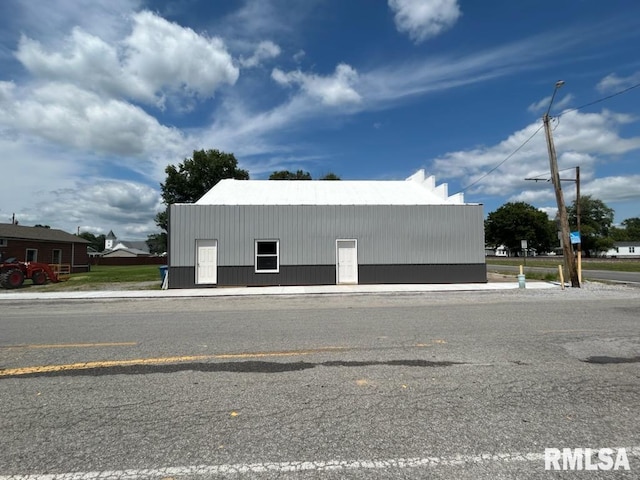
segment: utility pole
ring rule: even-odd
[[[547,112],[543,115],[543,120],[549,156],[551,176],[555,192],[558,211],[558,216],[560,224],[561,241],[563,249],[563,254],[564,260],[571,282],[572,287],[576,288],[580,288],[580,282],[578,276],[572,245],[570,239],[570,233],[567,213],[565,204],[558,170],[556,153],[551,131],[550,126],[550,118],[549,113],[555,96],[558,89],[564,85],[564,80],[556,82],[554,91]]]

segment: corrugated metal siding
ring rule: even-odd
[[[226,206],[204,205],[171,205],[170,262],[172,266],[193,266],[195,262],[195,239],[218,239],[218,266],[249,266],[254,264],[254,243],[256,239],[280,239],[280,265],[335,265],[335,239],[358,239],[358,263],[363,264],[469,264],[484,263],[484,233],[482,205],[378,206]]]

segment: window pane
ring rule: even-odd
[[[265,256],[263,257],[257,257],[257,270],[277,270],[278,266],[277,265],[277,256]]]
[[[257,251],[258,255],[275,255],[277,252],[277,242],[273,241],[266,242],[257,242]]]

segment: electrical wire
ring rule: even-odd
[[[465,191],[478,183],[496,170],[505,163],[511,158],[528,143],[535,137],[544,126],[543,124],[526,140],[517,148],[503,160],[494,167],[487,172],[476,180],[470,184],[461,189],[459,193],[461,193]]]
[[[558,118],[568,113],[574,112],[607,100],[623,94],[627,92],[636,88],[640,87],[640,83],[631,86],[627,88],[596,100],[585,104],[581,106],[574,108],[566,110],[559,114],[556,118]]]
[[[460,190],[459,193],[464,192],[481,181],[496,170],[510,159],[530,141],[544,127],[544,123],[525,141],[503,160],[494,167],[470,184],[467,185]],[[554,117],[558,121],[554,129],[558,127],[560,117],[568,113],[580,110],[623,94],[628,92],[636,88],[640,87],[640,83],[638,83],[622,90],[572,109],[566,110]]]

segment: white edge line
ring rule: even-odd
[[[458,455],[446,457],[403,458],[376,460],[368,460],[301,461],[243,464],[201,465],[147,469],[134,469],[53,474],[0,475],[0,480],[108,480],[112,479],[129,480],[139,480],[145,478],[160,478],[170,476],[181,476],[262,473],[273,472],[286,473],[310,471],[365,470],[422,468],[427,467],[446,467],[473,464],[531,462],[543,462],[545,453],[485,453],[474,455]],[[640,446],[626,448],[627,456],[640,457]]]

